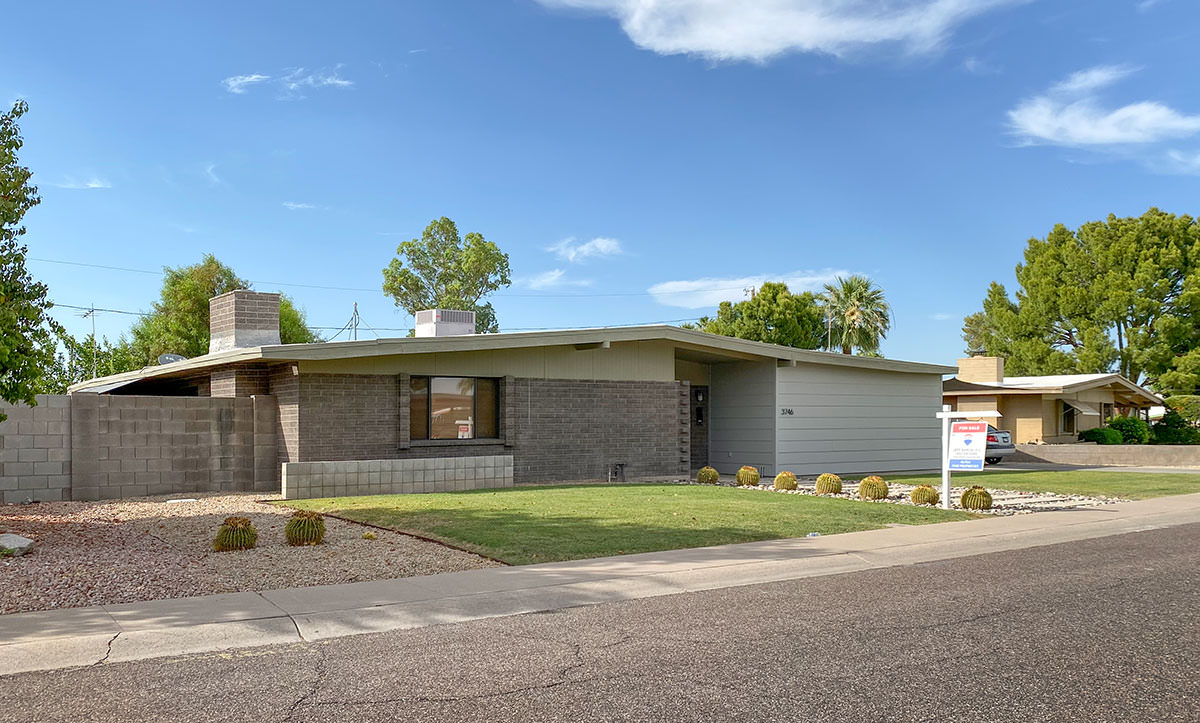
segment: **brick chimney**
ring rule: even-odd
[[[959,381],[974,383],[989,383],[1002,382],[1004,378],[1005,359],[1001,357],[979,356],[973,356],[968,358],[959,359],[957,363],[958,367],[957,377]]]
[[[280,344],[279,318],[280,298],[279,293],[262,293],[245,290],[235,290],[210,299],[210,336],[209,353],[241,348]]]

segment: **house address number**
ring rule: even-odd
[[[780,408],[780,416],[794,416],[794,408]]]

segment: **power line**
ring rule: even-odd
[[[708,288],[691,290],[599,293],[590,294],[582,293],[514,293],[502,291],[495,292],[498,298],[611,298],[656,296],[733,291],[747,291],[744,286],[719,288]],[[250,283],[268,286],[277,286],[353,292],[382,293],[382,288],[348,287],[259,280],[249,279]],[[52,259],[28,257],[32,261],[90,268],[163,276],[166,272],[107,265]]]

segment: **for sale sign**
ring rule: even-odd
[[[952,422],[949,443],[947,468],[954,471],[965,470],[983,470],[986,453],[988,423],[984,422]]]

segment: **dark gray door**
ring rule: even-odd
[[[690,451],[691,467],[694,471],[708,464],[708,419],[709,395],[707,386],[692,386],[691,391],[690,410],[691,414],[690,427]]]

